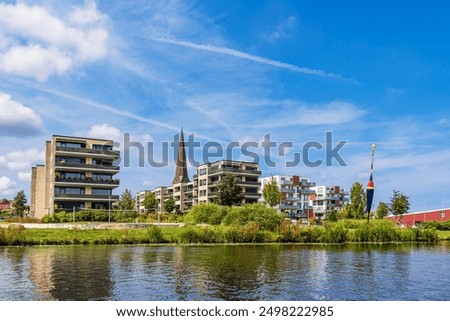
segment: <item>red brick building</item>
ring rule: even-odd
[[[8,210],[12,208],[12,201],[11,201],[4,199],[0,201],[0,210]]]
[[[412,226],[419,223],[429,221],[440,221],[444,222],[450,220],[450,207],[445,209],[441,209],[425,211],[409,213],[403,214],[402,220],[399,216],[395,217],[393,214],[385,218],[389,220],[396,221],[402,224],[408,226]]]

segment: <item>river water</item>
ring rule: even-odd
[[[364,245],[234,245],[196,246],[54,246],[31,247],[0,247],[0,300],[179,300],[383,300],[450,300],[450,242],[443,242],[436,245],[414,244]]]

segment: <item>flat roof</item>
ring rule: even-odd
[[[113,140],[109,139],[98,138],[88,137],[69,136],[64,135],[52,135],[53,138],[59,138],[59,137],[67,139],[82,140],[95,140],[109,142],[114,142]]]

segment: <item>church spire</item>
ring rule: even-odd
[[[172,184],[182,183],[186,183],[189,182],[188,174],[187,171],[187,167],[184,141],[183,128],[181,128],[181,133],[180,131],[178,150],[176,162],[176,167],[175,176],[172,182]]]

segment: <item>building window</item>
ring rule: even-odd
[[[98,150],[106,150],[110,151],[112,150],[112,146],[110,145],[104,145],[94,144],[93,147],[93,149]]]
[[[92,165],[112,166],[113,165],[112,161],[105,160],[99,159],[93,159],[92,163],[94,164]]]
[[[80,164],[84,164],[86,163],[85,158],[70,157],[66,157],[58,156],[56,158],[56,162],[59,163],[69,163]]]
[[[59,178],[72,179],[84,179],[85,177],[85,173],[66,172],[65,172],[57,172],[57,176],[61,177]]]
[[[55,202],[56,207],[59,209],[73,209],[74,207],[77,209],[83,209],[85,206],[83,202]]]
[[[64,141],[57,141],[56,144],[56,146],[61,147],[78,148],[85,148],[87,144],[83,143],[68,142]]]
[[[111,195],[111,191],[112,190],[108,189],[92,188],[92,195]]]
[[[97,180],[110,180],[112,179],[112,175],[107,174],[103,174],[95,173],[92,175],[92,179]]]
[[[55,187],[55,194],[70,194],[81,195],[85,194],[85,190],[84,188],[66,187]]]

